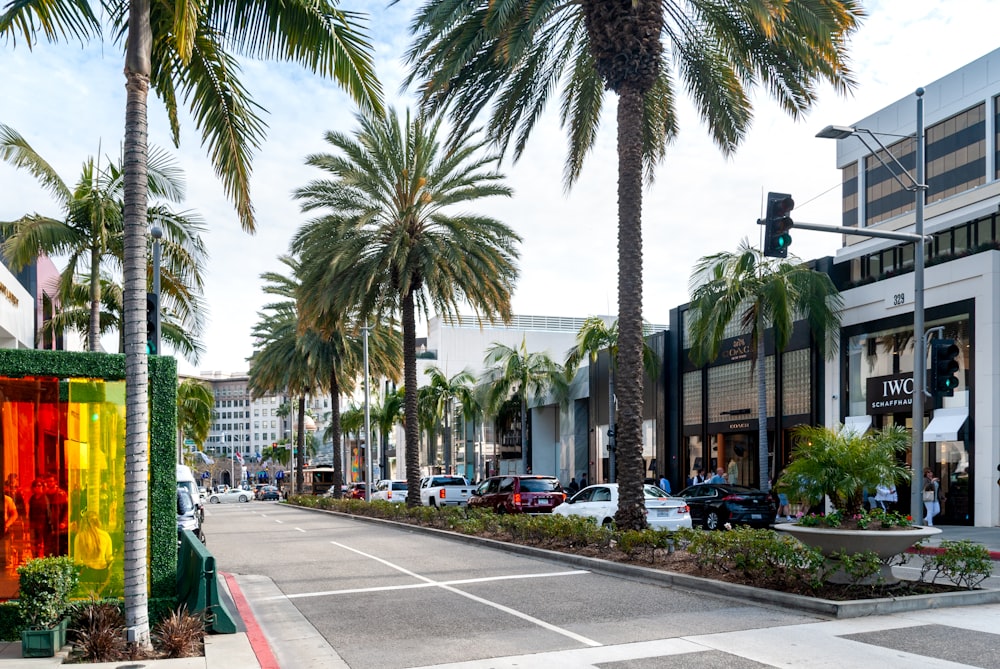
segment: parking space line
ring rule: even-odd
[[[574,571],[552,572],[533,574],[520,574],[505,576],[499,576],[468,579],[460,579],[449,581],[431,581],[415,584],[398,585],[322,591],[284,595],[280,598],[293,599],[377,592],[436,587],[443,585],[457,585],[497,581],[533,578],[543,578],[587,574],[591,572],[584,570],[572,570]]]
[[[300,532],[305,533],[306,531],[306,530],[302,528],[296,527],[295,529]]]
[[[386,566],[424,582],[430,586],[437,587],[498,610],[579,642],[588,646],[595,647],[604,646],[599,642],[585,637],[506,606],[463,591],[453,587],[443,582],[439,582],[411,571],[405,568],[378,557],[331,540],[331,544],[376,561]]]

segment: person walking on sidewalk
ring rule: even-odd
[[[933,527],[933,518],[940,513],[939,486],[939,480],[934,476],[933,471],[929,468],[925,468],[924,473],[922,496],[925,508],[925,525],[929,527]]]

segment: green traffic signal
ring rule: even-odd
[[[758,224],[765,224],[765,231],[763,247],[763,255],[769,257],[786,258],[792,240],[789,231],[794,224],[789,214],[794,207],[794,201],[789,194],[769,192],[767,198],[766,219],[758,220]]]
[[[931,342],[931,374],[930,385],[931,393],[936,397],[952,397],[959,384],[957,374],[960,369],[958,358],[960,350],[953,339],[936,339]]]

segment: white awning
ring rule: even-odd
[[[968,416],[968,407],[956,407],[954,408],[944,408],[935,410],[932,420],[924,430],[923,436],[924,442],[954,441],[958,439],[958,432],[963,426]]]
[[[845,436],[862,436],[871,427],[872,421],[872,415],[866,415],[850,416],[846,417],[843,425],[842,432]]]

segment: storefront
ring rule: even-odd
[[[959,350],[959,385],[952,397],[936,398],[925,396],[925,413],[923,423],[923,465],[932,469],[941,482],[941,514],[934,523],[973,524],[975,442],[973,432],[974,418],[970,410],[974,405],[974,302],[970,300],[934,308],[927,313],[926,324],[929,340],[936,337],[954,340]],[[912,431],[914,348],[912,317],[901,316],[844,328],[843,337],[845,387],[841,396],[845,424],[857,432],[897,425]],[[910,493],[909,483],[898,486],[901,509],[906,509]],[[907,466],[912,463],[912,448],[904,455]]]
[[[699,368],[690,360],[691,343],[685,321],[687,309],[683,307],[672,311],[671,333],[684,333],[671,368],[678,370],[677,378],[672,374],[671,387],[680,389],[676,395],[678,452],[682,485],[695,471],[702,468],[708,477],[721,467],[728,480],[752,487],[759,487],[761,459],[759,452],[758,372],[751,354],[748,335],[738,333],[735,326],[723,342],[717,359]],[[767,414],[767,474],[770,479],[787,463],[791,447],[791,430],[797,426],[822,424],[821,395],[824,375],[820,356],[812,345],[807,324],[797,321],[789,346],[776,357],[769,331],[764,338],[766,356],[764,366]]]

